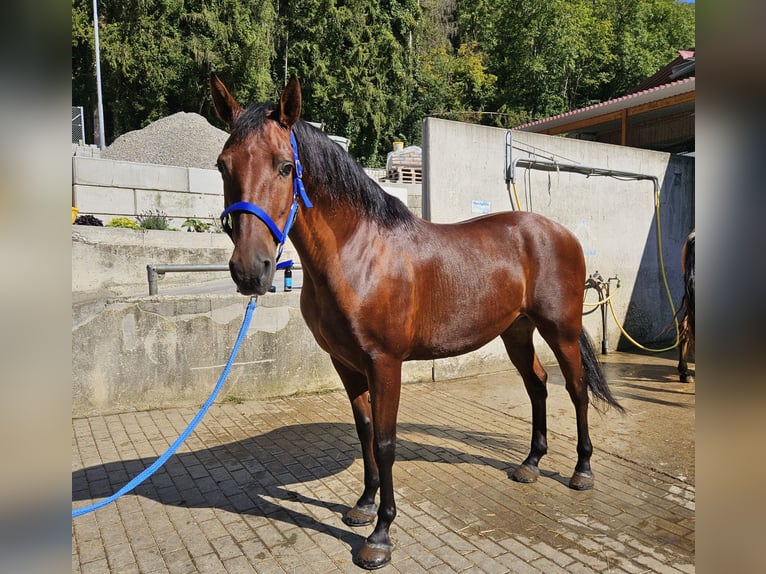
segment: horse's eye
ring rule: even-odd
[[[281,176],[286,177],[292,174],[293,166],[290,162],[286,162],[281,164],[278,171]]]
[[[225,162],[220,158],[219,158],[216,163],[217,168],[219,172],[223,175],[227,175],[227,167]]]

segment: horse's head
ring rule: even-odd
[[[261,295],[267,292],[272,283],[276,265],[277,253],[285,239],[297,210],[297,195],[308,203],[305,192],[298,193],[299,179],[295,183],[297,155],[291,144],[291,128],[299,120],[301,108],[301,91],[297,79],[293,78],[282,92],[278,106],[258,105],[245,110],[238,104],[218,77],[214,73],[211,77],[211,92],[217,115],[229,126],[231,134],[217,160],[217,166],[223,178],[225,209],[222,216],[224,228],[233,240],[235,246],[229,265],[232,277],[241,293],[248,295]]]

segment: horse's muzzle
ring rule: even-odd
[[[239,292],[245,295],[263,295],[268,291],[272,284],[275,270],[275,265],[272,259],[257,259],[246,265],[240,260],[233,257],[229,263],[229,267],[232,279],[236,283]]]

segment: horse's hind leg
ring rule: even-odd
[[[580,336],[581,326],[578,331],[564,328],[560,325],[545,324],[538,326],[540,333],[555,354],[565,380],[566,388],[575,407],[577,431],[577,450],[578,458],[574,473],[570,480],[569,487],[575,490],[587,490],[593,488],[594,482],[590,464],[592,453],[592,444],[589,436],[588,421],[588,408],[589,404],[588,385],[583,375],[583,367]]]
[[[536,481],[539,475],[539,461],[547,452],[547,419],[546,410],[547,390],[546,386],[547,374],[541,365],[535,353],[533,342],[534,327],[526,317],[521,317],[507,330],[501,336],[510,359],[521,375],[531,402],[533,427],[532,431],[531,446],[529,454],[522,464],[514,471],[511,477],[515,481],[523,483],[531,483]]]
[[[679,378],[681,382],[690,383],[694,383],[694,376],[688,366],[687,357],[688,357],[690,344],[689,337],[689,321],[688,316],[685,315],[680,325],[679,359],[678,366]]]
[[[373,433],[371,407],[369,400],[368,383],[365,375],[349,369],[333,358],[332,362],[342,381],[351,403],[357,434],[361,444],[364,469],[364,491],[355,505],[343,516],[343,522],[349,526],[356,527],[369,525],[373,523],[377,515],[377,507],[374,500],[379,487],[379,471],[373,453]]]

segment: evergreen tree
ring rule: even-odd
[[[428,115],[512,127],[530,119],[543,117],[619,96],[674,58],[678,50],[694,47],[695,6],[672,0],[423,0],[300,0],[125,0],[120,3],[102,0],[99,6],[102,74],[107,141],[177,111],[198,112],[219,125],[210,104],[208,81],[211,70],[220,74],[240,102],[275,100],[286,79],[297,74],[304,90],[304,118],[323,123],[329,133],[350,138],[350,152],[365,165],[382,165],[394,139],[420,143],[422,119]],[[85,106],[89,130],[95,102],[92,0],[72,0],[72,104]]]

